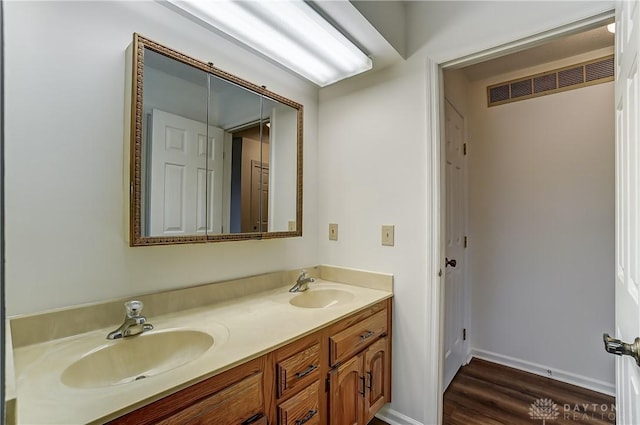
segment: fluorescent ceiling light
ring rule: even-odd
[[[302,0],[271,1],[193,0],[167,0],[172,4],[263,54],[322,87],[343,79],[372,69],[372,61],[340,32]]]

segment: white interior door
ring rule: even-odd
[[[207,124],[155,109],[152,114],[152,136],[151,147],[152,151],[149,219],[151,236],[180,235],[190,235],[212,233],[221,233],[222,217],[222,169],[223,165],[222,156],[224,133],[221,129],[209,126],[209,143],[207,147]]]
[[[464,117],[446,100],[445,105],[446,181],[446,252],[447,264],[445,268],[445,323],[444,356],[445,366],[444,371],[443,390],[446,389],[458,370],[465,360],[465,351],[463,335],[464,329],[464,295],[464,253],[466,216],[465,187],[466,165],[464,151]]]
[[[616,111],[616,272],[615,281],[616,337],[625,342],[633,342],[640,334],[640,306],[639,302],[640,282],[639,270],[640,262],[640,245],[639,220],[640,216],[639,193],[640,189],[638,167],[640,167],[638,131],[640,90],[638,78],[638,53],[640,45],[640,9],[638,0],[630,1],[618,1],[616,5],[616,76],[615,89]],[[616,359],[616,384],[617,424],[640,424],[640,368],[630,356],[621,356]]]

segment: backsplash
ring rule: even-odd
[[[266,291],[294,283],[301,269],[287,270],[179,289],[139,295],[90,304],[85,304],[28,315],[9,317],[14,348],[44,342],[121,324],[124,313],[123,303],[134,298],[144,303],[143,316],[152,317],[192,309],[216,303],[220,303],[255,293]],[[310,277],[378,289],[391,291],[393,286],[393,275],[329,266],[321,265],[305,268]]]

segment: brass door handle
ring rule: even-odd
[[[445,266],[448,267],[450,266],[455,268],[457,264],[457,261],[454,259],[449,260],[448,258],[445,258]]]
[[[629,344],[625,343],[620,340],[611,338],[607,333],[603,334],[603,339],[606,351],[619,356],[626,355],[630,356],[634,358],[638,366],[640,366],[640,337],[637,337],[633,343]]]

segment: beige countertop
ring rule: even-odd
[[[204,379],[264,354],[382,300],[392,296],[391,286],[386,290],[366,288],[359,281],[352,285],[317,279],[310,287],[310,291],[333,288],[353,293],[354,299],[325,308],[303,308],[290,305],[289,300],[296,295],[288,292],[289,285],[202,307],[147,318],[155,327],[151,332],[161,332],[173,329],[189,329],[207,333],[214,337],[214,345],[195,360],[169,371],[137,381],[99,388],[82,389],[69,387],[61,382],[61,375],[66,368],[92,350],[107,345],[126,343],[127,339],[109,341],[104,337],[114,328],[106,328],[44,342],[14,348],[14,360],[18,406],[18,424],[64,424],[101,423]]]

